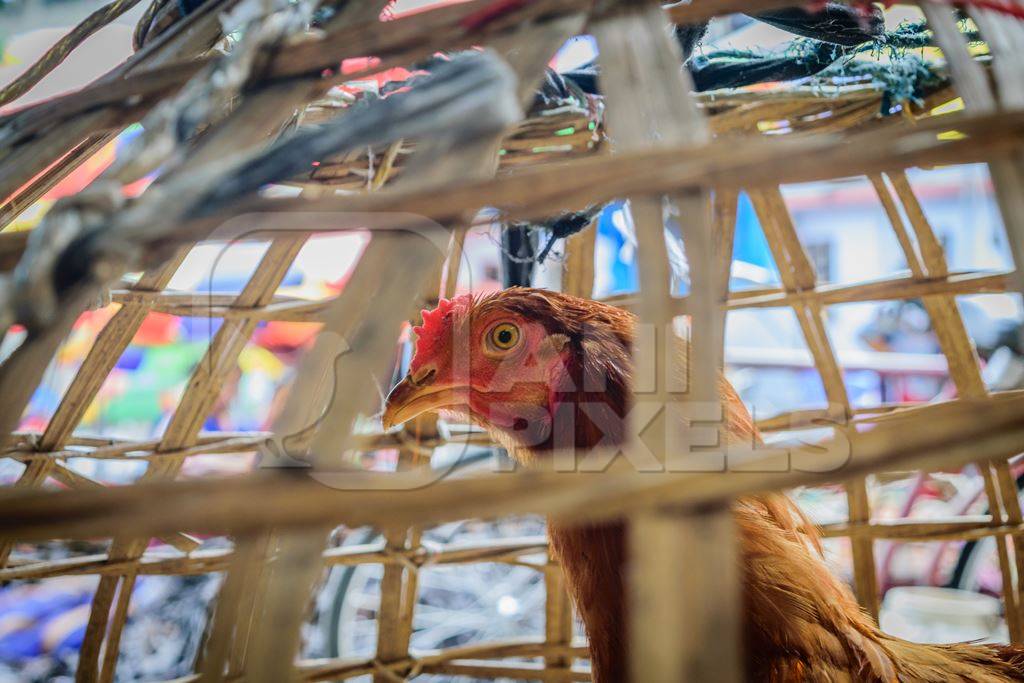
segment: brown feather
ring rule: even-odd
[[[883,634],[858,606],[848,587],[831,573],[823,560],[818,532],[786,495],[774,493],[740,499],[733,508],[741,546],[746,670],[750,680],[774,682],[795,681],[977,681],[992,682],[1024,680],[1024,651],[1014,648],[974,645],[937,646],[914,644]],[[575,419],[555,424],[548,442],[524,450],[507,433],[493,432],[522,463],[535,463],[559,443],[573,443],[584,454],[609,433],[618,441],[625,433],[622,422],[632,401],[630,384],[631,350],[635,320],[631,314],[611,306],[559,293],[530,289],[511,289],[478,300],[477,307],[499,307],[543,324],[549,334],[566,336],[571,348],[569,373],[576,389],[557,394],[559,402],[570,407]],[[552,549],[564,568],[567,583],[588,633],[595,683],[620,683],[628,680],[628,620],[624,576],[627,568],[625,524],[615,523],[570,526],[550,525]],[[722,377],[721,390],[728,439],[732,442],[761,442],[750,415],[732,387]],[[581,407],[597,403],[610,408],[599,425]],[[608,382],[601,391],[588,391],[587,379]]]

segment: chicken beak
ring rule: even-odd
[[[424,413],[454,406],[465,403],[463,397],[465,392],[451,386],[438,386],[431,384],[418,384],[412,376],[407,376],[393,388],[386,399],[382,421],[384,430],[388,430],[394,426],[401,424]]]

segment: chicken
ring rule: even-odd
[[[634,317],[626,311],[596,302],[544,290],[515,288],[488,295],[441,301],[437,309],[423,312],[423,325],[414,329],[418,344],[408,375],[387,396],[384,425],[398,424],[425,412],[444,412],[483,426],[521,464],[537,466],[558,447],[587,451],[603,440],[621,441],[631,401],[630,372]],[[1016,648],[978,645],[921,646],[883,634],[859,607],[847,586],[831,574],[822,558],[816,530],[784,494],[769,494],[740,499],[733,508],[740,541],[743,584],[743,643],[747,678],[758,681],[1024,681],[1024,654]],[[619,683],[628,680],[625,524],[613,522],[571,526],[549,525],[551,545],[588,634],[594,682]],[[727,439],[750,442],[759,438],[750,416],[725,378],[720,381]]]

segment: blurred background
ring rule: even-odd
[[[933,642],[973,639],[1006,640],[999,599],[1001,579],[992,539],[980,542],[887,543],[876,545],[883,628],[912,639]],[[828,326],[854,407],[925,402],[956,396],[929,319],[919,300],[835,305],[827,309]],[[152,313],[109,377],[76,433],[88,437],[146,439],[158,437],[220,321],[214,318]],[[544,632],[544,584],[541,574],[527,566],[483,564],[423,570],[412,647],[428,649]],[[784,196],[823,285],[842,285],[890,277],[908,268],[877,196],[865,177],[785,187]],[[96,578],[81,576],[0,585],[0,681],[50,681],[72,676]],[[825,407],[825,394],[791,309],[768,307],[731,311],[726,322],[726,373],[758,420],[793,410]],[[143,576],[136,584],[117,673],[122,680],[169,679],[190,671],[221,575]],[[965,165],[911,171],[910,180],[946,251],[951,272],[1005,272],[1013,269],[985,165]],[[207,432],[267,431],[284,402],[297,361],[318,331],[315,323],[260,322],[205,426]],[[326,577],[305,632],[305,656],[373,655],[380,566],[336,567]],[[871,506],[875,520],[985,514],[982,479],[969,468],[946,473],[896,473],[871,479]],[[8,83],[77,22],[103,3],[92,0],[0,0],[0,83]],[[985,294],[957,299],[982,361],[984,378],[992,390],[1024,388],[1021,330],[1024,308],[1017,294]],[[368,237],[354,232],[316,236],[306,244],[280,289],[281,295],[318,301],[339,294]],[[267,242],[207,243],[194,248],[171,283],[170,289],[212,296],[239,292],[267,246]],[[129,57],[132,31],[142,5],[99,32],[16,106],[79,87]],[[595,298],[634,292],[637,286],[634,240],[627,204],[614,203],[604,208],[597,222]],[[22,418],[23,431],[43,430],[99,330],[118,308],[112,303],[82,315]],[[780,277],[749,199],[741,195],[730,286],[733,291],[778,287]],[[499,226],[482,217],[468,235],[458,286],[460,292],[500,289],[507,266]],[[78,191],[100,173],[137,129],[129,129],[27,211],[9,229],[30,230],[56,199]],[[463,522],[428,531],[425,544],[542,534],[543,520],[522,518],[490,522]],[[773,46],[790,36],[739,17],[717,22],[705,47]],[[133,482],[145,469],[145,461],[69,458],[68,465],[84,477],[109,486]],[[815,521],[825,524],[847,520],[846,494],[839,488],[802,489],[794,494]],[[190,457],[181,477],[241,474],[255,467],[255,455]],[[23,560],[103,553],[107,540],[88,543],[19,547],[15,555]],[[593,41],[584,36],[566,45],[552,66],[567,71],[595,57]],[[560,243],[533,274],[537,285],[557,287],[563,270]],[[466,467],[491,467],[502,455],[480,447],[467,453],[437,453],[438,460],[460,458]],[[829,559],[838,573],[851,576],[848,540],[828,540]],[[373,542],[374,530],[339,528],[334,535],[337,545]],[[12,484],[24,466],[0,459],[0,482]],[[380,470],[394,466],[395,453],[379,452],[365,463]],[[435,3],[399,1],[395,13],[410,12]],[[687,289],[685,257],[676,264],[679,293]],[[227,539],[208,538],[203,549],[227,548]],[[18,343],[8,336],[0,358]],[[1017,467],[1018,484],[1024,485],[1024,467]],[[910,14],[893,14],[893,25]]]

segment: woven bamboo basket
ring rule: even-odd
[[[883,91],[873,85],[833,83],[691,94],[663,25],[776,7],[786,3],[709,0],[662,9],[653,4],[584,1],[505,3],[477,0],[380,23],[381,2],[349,3],[316,32],[281,9],[252,25],[226,54],[248,54],[220,72],[221,12],[250,3],[212,0],[184,18],[158,3],[146,13],[158,30],[141,36],[137,54],[105,80],[0,119],[1,221],[8,223],[126,126],[141,119],[153,135],[78,197],[57,205],[37,229],[48,240],[2,232],[4,327],[26,336],[0,367],[5,456],[25,465],[15,485],[0,495],[0,580],[14,582],[84,574],[99,576],[77,669],[78,681],[114,681],[135,582],[148,575],[224,574],[193,671],[185,680],[404,680],[421,675],[555,681],[588,680],[585,644],[574,634],[572,609],[557,565],[543,561],[547,544],[543,535],[448,547],[422,540],[430,526],[461,519],[536,513],[580,520],[597,511],[626,517],[635,525],[634,572],[653,600],[637,618],[636,680],[674,682],[697,670],[701,680],[736,680],[732,638],[685,641],[658,625],[683,612],[700,634],[711,616],[685,607],[689,596],[714,592],[724,607],[715,624],[735,622],[738,586],[719,584],[734,562],[727,503],[750,492],[840,482],[847,487],[849,519],[824,529],[826,536],[850,538],[856,597],[866,611],[877,616],[876,540],[996,539],[1010,639],[1024,643],[1022,513],[1009,460],[1024,450],[1024,394],[987,392],[955,297],[1021,290],[1017,272],[953,272],[906,175],[913,166],[987,162],[1016,264],[1024,257],[1024,207],[1021,203],[1024,67],[1014,46],[1024,26],[977,11],[981,33],[995,21],[1009,22],[987,37],[992,62],[973,60],[949,13],[929,2],[923,7],[945,56],[946,83],[893,117],[880,114]],[[790,308],[796,316],[830,407],[775,416],[759,424],[764,432],[833,426],[826,441],[850,444],[849,462],[836,472],[778,471],[671,473],[651,480],[610,468],[611,487],[583,477],[519,472],[434,481],[424,466],[433,450],[447,443],[488,444],[484,434],[422,420],[393,432],[353,428],[354,419],[380,408],[366,371],[388,375],[403,322],[455,288],[464,236],[480,207],[497,207],[508,221],[536,220],[618,198],[630,198],[640,246],[641,293],[610,299],[655,324],[690,315],[696,367],[719,367],[725,312],[751,308]],[[548,60],[566,38],[587,31],[596,37],[604,56],[603,97],[547,108],[450,144],[457,121],[346,145],[340,153],[274,142],[296,131],[340,131],[360,121],[329,88],[439,52],[487,45],[519,76],[518,101],[526,101]],[[852,407],[826,324],[829,305],[922,298],[960,398],[935,404]],[[523,564],[542,574],[546,593],[543,637],[410,652],[419,576],[424,568],[474,563]],[[115,364],[151,312],[222,320],[158,438],[141,440],[97,438],[77,428]],[[841,285],[820,284],[781,193],[780,184],[866,175],[905,255],[909,273],[879,281]],[[303,358],[275,434],[204,432],[203,425],[259,321],[300,321],[320,324],[319,340]],[[445,238],[437,255],[378,227],[341,295],[313,302],[277,294],[289,267],[317,227],[274,218],[294,211],[426,216]],[[331,567],[382,564],[376,653],[363,659],[302,659],[300,634],[315,591]],[[959,468],[973,462],[983,474],[990,513],[980,518],[880,522],[871,516],[866,478],[874,472]],[[102,328],[43,430],[21,431],[18,419],[75,317],[103,295],[118,308]],[[167,288],[192,246],[212,237],[270,241],[240,294],[197,296]],[[282,447],[312,454],[398,450],[396,472],[384,474],[339,468],[311,454],[314,471],[269,469],[230,479],[179,478],[189,460],[212,454],[280,456]],[[781,275],[781,286],[732,293],[719,283],[730,271],[738,192],[750,196]],[[695,219],[682,232],[692,270],[689,296],[671,295],[660,217],[662,197],[671,197]],[[562,288],[583,296],[594,294],[594,229],[568,238]],[[145,471],[132,486],[109,487],[80,473],[71,459],[145,461]],[[299,196],[261,196],[262,175],[238,197],[208,192],[272,165],[276,184],[302,188]],[[372,545],[338,546],[328,539],[338,525],[375,527],[382,539]],[[105,551],[42,559],[41,545],[106,538]],[[168,177],[128,203],[110,194],[163,164]],[[316,403],[322,378],[330,373],[347,400]],[[380,61],[362,72],[337,73],[337,63],[369,54]],[[666,525],[687,542],[664,548],[654,530]],[[106,230],[138,248],[118,250],[94,236]],[[935,107],[961,96],[965,111],[938,117]],[[200,534],[229,537],[228,547],[201,548]],[[682,563],[704,568],[677,576],[655,568]],[[249,217],[244,226],[212,230],[235,214]],[[342,336],[359,341],[346,355],[336,353]],[[90,268],[74,259],[85,249]]]

